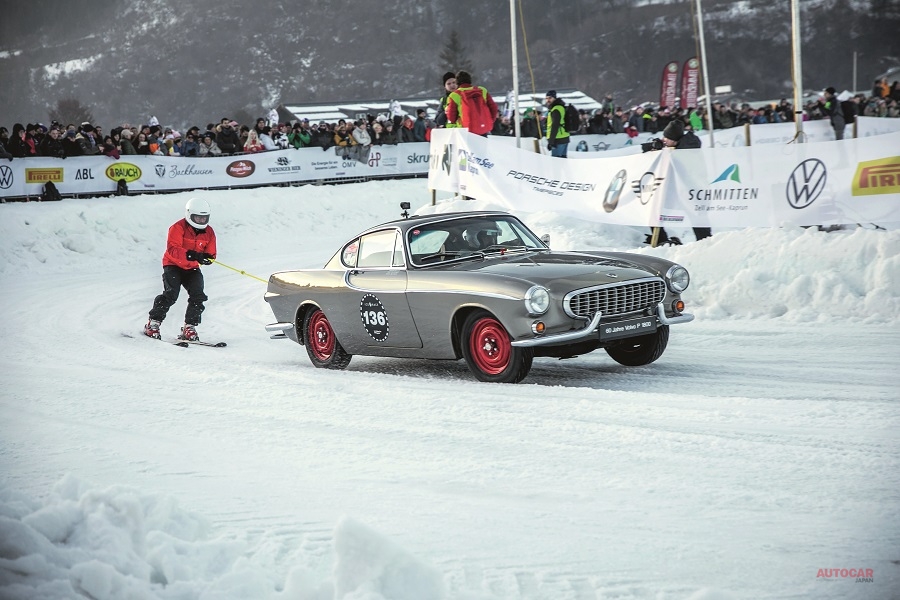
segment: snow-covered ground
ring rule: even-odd
[[[721,232],[706,241],[653,249],[642,245],[644,230],[576,221],[548,212],[520,216],[557,249],[616,249],[664,255],[689,267],[694,281],[684,297],[697,320],[673,328],[669,347],[659,362],[640,368],[621,367],[600,351],[572,360],[539,359],[519,386],[475,382],[463,363],[355,357],[347,372],[316,370],[294,342],[270,340],[262,327],[273,320],[260,281],[216,264],[204,268],[208,296],[200,337],[228,342],[227,349],[181,348],[136,336],[161,285],[161,259],[167,227],[181,217],[188,197],[201,196],[211,203],[221,262],[263,279],[276,270],[321,266],[356,231],[399,216],[399,201],[410,201],[419,212],[493,208],[487,201],[443,201],[433,208],[424,180],[281,188],[3,205],[0,214],[0,599],[363,600],[896,598],[900,589],[900,352],[900,230],[763,229]],[[184,293],[163,326],[163,334],[175,335],[185,308]]]

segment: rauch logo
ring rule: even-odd
[[[900,193],[900,156],[897,156],[859,163],[852,184],[852,196],[860,196]]]
[[[141,178],[142,172],[138,166],[130,163],[117,163],[109,166],[105,171],[106,177],[114,181],[118,181],[123,178],[128,184]]]
[[[255,172],[256,166],[252,161],[246,160],[241,160],[230,163],[226,168],[226,172],[229,176],[237,178],[244,178],[250,176]]]

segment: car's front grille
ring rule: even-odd
[[[567,314],[574,317],[591,318],[597,311],[601,311],[604,317],[622,315],[654,307],[662,301],[665,295],[665,282],[657,277],[584,289],[567,294],[564,300],[564,308]]]

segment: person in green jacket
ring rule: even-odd
[[[308,147],[311,145],[311,134],[308,128],[309,124],[308,119],[295,123],[290,134],[288,136],[288,140],[291,146],[296,149]]]
[[[699,107],[694,110],[690,112],[689,118],[692,131],[700,131],[704,129],[704,123],[705,111],[703,107]]]
[[[567,151],[570,139],[570,135],[565,127],[565,102],[557,97],[557,92],[554,90],[549,90],[546,94],[545,99],[545,103],[549,109],[547,117],[547,144],[552,157],[567,158]]]

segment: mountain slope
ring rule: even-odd
[[[146,120],[151,113],[174,125],[200,124],[242,111],[255,117],[280,103],[404,97],[439,94],[439,75],[447,68],[437,59],[452,30],[458,31],[475,69],[475,79],[501,97],[512,85],[508,4],[462,0],[452,3],[387,0],[374,9],[344,0],[312,0],[297,7],[279,0],[253,2],[198,0],[188,3],[165,0],[132,3],[74,0],[61,6],[50,0],[36,0],[5,14],[0,27],[0,70],[11,84],[0,88],[0,122],[47,120],[47,107],[72,96],[91,109],[96,121],[106,125]],[[522,0],[517,33],[521,90],[575,87],[597,97],[611,91],[621,105],[657,98],[662,65],[671,60],[683,61],[696,53],[694,3],[685,1],[650,4],[628,0],[553,0],[546,2]],[[900,4],[895,0],[823,0],[802,3],[804,87],[852,87],[853,50],[859,52],[859,85],[867,90],[875,74],[900,61],[900,43],[894,34],[900,27]],[[790,6],[776,6],[757,0],[721,0],[703,5],[711,85],[728,84],[751,99],[790,95]]]

